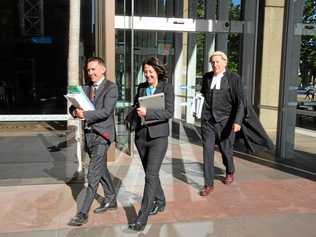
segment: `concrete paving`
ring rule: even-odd
[[[264,236],[311,237],[316,236],[316,189],[315,176],[311,173],[305,176],[290,167],[285,167],[279,164],[267,165],[263,163],[236,157],[236,180],[233,184],[228,186],[223,184],[224,170],[219,153],[215,156],[216,173],[215,190],[207,197],[201,197],[198,193],[203,184],[202,161],[202,150],[201,146],[178,140],[170,139],[169,148],[160,173],[162,184],[166,194],[167,204],[165,211],[149,218],[149,222],[143,233],[130,233],[127,229],[127,224],[133,221],[139,208],[144,184],[144,173],[136,153],[133,159],[117,150],[116,154],[117,159],[109,164],[110,169],[118,194],[119,209],[100,214],[94,214],[92,210],[97,207],[102,195],[101,187],[89,215],[89,220],[87,224],[79,228],[67,226],[67,222],[74,215],[81,204],[84,193],[84,182],[60,182],[50,184],[10,185],[0,185],[0,237],[35,237],[56,236],[60,237],[85,236],[161,236],[184,237],[188,236],[241,237]]]

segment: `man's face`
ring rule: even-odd
[[[96,61],[92,61],[88,63],[87,68],[87,73],[89,77],[92,82],[95,82],[101,79],[106,71],[105,67],[101,64],[100,64]]]
[[[212,69],[214,73],[214,75],[217,75],[223,72],[224,71],[227,64],[228,63],[224,60],[223,60],[221,56],[213,56],[211,59],[210,64],[211,62]]]

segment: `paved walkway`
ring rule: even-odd
[[[294,170],[268,166],[244,159],[236,158],[237,175],[236,182],[229,186],[223,185],[224,170],[219,154],[216,154],[216,179],[214,192],[207,197],[198,196],[198,191],[203,184],[202,163],[202,150],[200,146],[171,139],[167,156],[163,164],[160,175],[167,199],[166,211],[150,218],[149,223],[143,233],[128,233],[127,228],[127,223],[132,222],[140,205],[144,182],[144,174],[137,154],[133,160],[124,154],[117,151],[117,160],[109,164],[117,188],[119,209],[101,214],[93,214],[92,209],[98,206],[98,202],[94,201],[89,217],[89,222],[85,225],[78,228],[67,226],[69,219],[76,213],[77,207],[81,205],[83,194],[83,183],[38,185],[10,186],[0,186],[0,237],[56,236],[60,237],[103,236],[159,236],[184,237],[188,236],[241,237],[263,236],[312,237],[316,236],[316,183],[312,180],[296,175]],[[102,189],[98,191],[102,196]],[[100,196],[95,199],[100,200]]]

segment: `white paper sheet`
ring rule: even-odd
[[[196,94],[193,100],[193,110],[192,108],[193,112],[193,115],[197,118],[201,118],[202,110],[204,102],[204,98],[202,94]]]
[[[83,109],[84,111],[95,110],[95,107],[88,97],[86,95],[80,86],[72,86],[69,90],[68,88],[68,93],[65,97],[74,107],[79,108],[79,107]]]

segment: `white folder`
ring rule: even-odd
[[[65,97],[74,107],[79,108],[79,107],[83,109],[84,111],[95,110],[95,107],[90,100],[86,95],[83,90],[80,86],[72,86],[72,87],[69,91],[68,89],[68,93]]]

